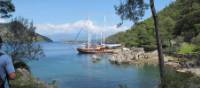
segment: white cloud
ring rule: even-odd
[[[81,20],[73,23],[57,24],[37,24],[36,27],[37,27],[36,32],[40,33],[41,34],[49,35],[63,33],[73,33],[79,31],[80,29],[87,30],[88,30],[93,33],[98,33],[96,34],[103,32],[115,33],[121,31],[123,31],[129,28],[125,26],[123,26],[118,28],[116,25],[107,26],[103,27],[95,24],[93,21],[89,20]]]

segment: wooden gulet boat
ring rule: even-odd
[[[105,36],[104,36],[102,31],[101,33],[101,44],[100,45],[96,44],[95,45],[91,45],[91,36],[89,32],[89,29],[88,32],[88,36],[87,43],[84,47],[78,48],[77,49],[78,52],[84,54],[89,54],[104,53],[114,53],[114,50],[112,49],[106,48],[105,43],[104,45],[105,41]],[[105,18],[104,16],[104,20],[105,22]]]
[[[78,53],[87,54],[91,54],[104,53],[114,53],[114,51],[112,49],[100,48],[101,49],[97,48],[78,48],[76,49],[80,52]]]

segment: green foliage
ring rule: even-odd
[[[200,33],[199,22],[200,24],[200,17],[199,19],[200,10],[196,10],[198,11],[195,11],[185,15],[185,17],[179,20],[176,25],[175,28],[176,30],[174,31],[174,35],[177,35],[184,36],[184,40],[187,42],[191,42],[191,39],[196,36]]]
[[[200,45],[200,32],[197,36],[192,39],[192,43],[198,45]]]
[[[184,43],[183,42],[179,50],[178,51],[179,54],[186,54],[193,53],[196,48],[196,46],[192,44]]]
[[[124,44],[126,47],[138,46],[136,47],[144,47],[147,51],[156,49],[155,39],[153,35],[153,30],[149,30],[152,28],[144,25],[146,24],[141,23],[136,25],[140,25],[141,26],[136,26],[131,29],[132,30],[128,30],[125,32],[121,32],[108,38],[107,41],[111,42],[120,43]]]
[[[144,0],[123,0],[123,2],[122,0],[118,6],[115,6],[116,13],[121,17],[122,21],[125,20],[129,20],[137,23],[141,18],[142,17],[144,16],[145,10],[146,9],[148,5],[146,4]]]
[[[163,41],[162,41],[164,48],[167,47],[171,47],[172,46],[171,41],[173,38],[173,34],[172,36],[173,29],[175,25],[175,21],[171,18],[169,17],[165,17],[165,19],[164,17],[162,21],[160,21],[160,28],[161,34],[160,32],[161,36],[161,37]]]
[[[7,18],[11,16],[10,12],[11,13],[15,11],[15,7],[12,3],[11,0],[0,0],[0,17],[3,18]]]
[[[200,86],[200,77],[198,77],[190,73],[181,73],[177,72],[174,70],[168,69],[167,72],[169,73],[165,74],[165,88],[199,88]]]
[[[51,84],[53,85],[48,85],[43,82],[38,80],[31,76],[31,74],[24,72],[26,73],[22,73],[18,71],[16,72],[17,76],[16,79],[11,81],[10,82],[12,88],[48,88],[47,86],[49,86],[49,88],[58,88],[56,86],[56,85]]]
[[[5,44],[5,48],[4,48],[7,53],[11,56],[14,62],[19,61],[29,60],[36,59],[44,55],[43,52],[43,51],[40,45],[35,43],[36,38],[35,27],[34,27],[32,22],[30,22],[27,20],[23,18],[15,18],[10,22],[6,32],[2,34],[2,39],[3,39]]]
[[[198,0],[176,0],[176,1],[172,3],[167,7],[158,13],[159,21],[159,28],[162,40],[164,50],[165,49],[176,51],[179,50],[179,46],[180,48],[183,42],[192,43],[195,45],[199,45],[199,40],[200,40],[199,36],[200,32],[200,16],[199,18],[200,10],[200,1]],[[149,18],[145,20],[136,24],[130,29],[125,32],[119,33],[111,36],[106,39],[115,43],[121,43],[125,45],[126,46],[131,47],[135,46],[148,48],[155,49],[156,42],[154,38],[154,36],[155,38],[153,18]]]

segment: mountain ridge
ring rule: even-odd
[[[41,35],[37,33],[36,34],[36,41],[39,42],[53,42],[51,39],[45,36]],[[8,31],[9,31],[7,27],[11,24],[8,23],[0,23],[0,31],[1,35],[2,35]]]

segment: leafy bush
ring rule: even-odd
[[[178,51],[179,54],[186,54],[193,53],[196,48],[196,46],[192,44],[184,43],[182,43],[180,49]]]
[[[195,45],[200,45],[200,32],[197,36],[192,39],[192,43],[197,44]]]
[[[175,70],[169,69],[168,68],[167,73],[165,76],[165,88],[200,88],[200,77],[198,77],[190,73],[184,73],[176,72]]]
[[[4,45],[4,51],[9,54],[12,58],[13,62],[20,61],[34,60],[39,58],[43,56],[45,56],[44,55],[43,51],[40,45],[35,43],[36,37],[37,37],[37,33],[35,32],[35,28],[33,24],[33,22],[29,22],[27,19],[20,17],[14,19],[8,24],[7,28],[7,32],[6,30],[5,33],[2,34],[2,39],[3,39],[5,44]]]
[[[23,73],[22,73],[18,71],[16,72],[17,76],[16,79],[11,81],[10,82],[12,88],[57,88],[56,85],[57,84],[50,84],[48,85],[42,81],[38,80],[33,77],[32,76],[31,74]]]
[[[194,51],[196,53],[200,53],[200,46],[196,46],[196,47]]]

